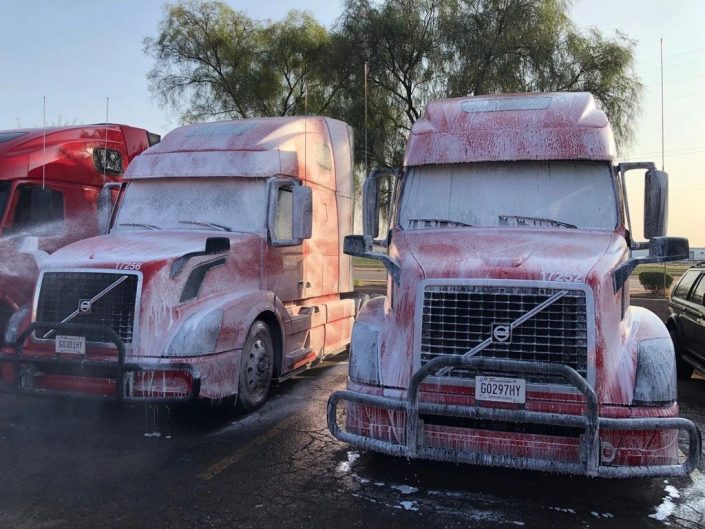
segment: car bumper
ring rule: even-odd
[[[413,374],[406,398],[395,398],[346,390],[335,392],[329,399],[327,417],[329,430],[340,441],[395,456],[613,478],[680,476],[689,474],[698,464],[702,444],[700,432],[690,420],[676,417],[600,417],[596,393],[577,372],[565,365],[461,357],[449,355],[433,360]],[[583,414],[573,414],[427,402],[419,402],[419,387],[424,379],[444,367],[464,367],[470,370],[515,373],[539,373],[563,376],[584,396]],[[678,461],[678,431],[686,432],[688,437],[688,453],[684,462]],[[340,402],[346,402],[348,412],[345,431],[339,427],[337,410]],[[502,431],[498,424],[522,425],[512,431]]]

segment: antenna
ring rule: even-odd
[[[365,174],[369,174],[368,151],[368,79],[369,63],[365,61],[364,66],[364,119],[365,141]]]
[[[46,96],[43,96],[43,152],[42,175],[42,189],[45,189],[45,184],[46,162]]]
[[[662,170],[663,172],[665,169],[665,152],[664,129],[664,90],[663,67],[663,37],[660,40],[660,63],[661,97],[661,124]],[[663,285],[664,297],[667,297],[666,288],[666,263],[664,260],[663,269]]]
[[[106,178],[106,169],[108,157],[107,151],[108,137],[109,110],[109,97],[106,97],[106,108],[105,131],[104,149],[103,156],[103,184],[105,184]]]
[[[305,81],[303,82],[304,98],[304,175],[303,173],[304,180],[306,180],[307,174],[307,116],[308,94],[308,89],[307,82]]]
[[[664,87],[663,64],[663,37],[660,40],[660,64],[661,72],[660,70],[661,80],[661,129],[662,163],[662,171],[665,170],[665,154],[664,131]]]

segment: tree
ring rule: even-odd
[[[144,39],[144,51],[155,59],[155,64],[148,76],[151,89],[162,102],[181,112],[182,120],[188,122],[214,118],[243,118],[259,116],[278,116],[303,114],[307,102],[311,113],[324,113],[341,87],[336,82],[336,72],[330,70],[330,33],[309,14],[292,10],[283,21],[272,23],[257,22],[221,2],[202,2],[189,0],[166,6],[158,37]]]
[[[382,4],[373,3],[367,0],[347,2],[333,32],[340,45],[337,50],[344,52],[350,72],[347,89],[352,96],[349,107],[341,108],[341,115],[359,131],[364,131],[364,72],[366,63],[368,72],[368,137],[367,153],[374,166],[401,166],[406,136],[414,122],[420,115],[426,102],[437,94],[434,89],[438,81],[432,69],[438,62],[434,49],[436,42],[432,33],[435,28],[438,11],[438,0],[410,0],[388,1]],[[365,154],[365,144],[358,142],[358,156]]]
[[[644,271],[639,273],[638,277],[641,284],[646,290],[656,294],[670,288],[674,278],[668,273],[661,271]]]
[[[619,33],[612,39],[607,38],[594,28],[582,34],[567,16],[569,0],[450,0],[441,5],[439,17],[439,43],[444,49],[448,79],[446,95],[450,97],[508,92],[553,91],[590,91],[611,120],[619,146],[623,146],[630,141],[633,131],[633,118],[638,111],[642,86],[633,71],[635,43]]]
[[[281,22],[256,21],[218,1],[183,0],[167,7],[156,38],[145,38],[145,51],[156,60],[149,76],[151,89],[163,102],[181,111],[184,122],[221,117],[246,117],[279,115],[326,114],[348,122],[357,130],[356,157],[359,163],[369,157],[371,166],[400,166],[407,133],[429,99],[508,92],[582,90],[591,91],[612,122],[619,147],[628,143],[643,86],[633,73],[635,44],[620,33],[609,39],[594,29],[581,33],[568,17],[569,0],[346,0],[341,16],[329,31],[307,13],[292,11]],[[365,114],[365,63],[368,68],[368,110]],[[360,141],[367,131],[368,142]]]

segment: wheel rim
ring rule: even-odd
[[[263,340],[257,339],[249,350],[245,360],[245,378],[248,391],[250,394],[255,396],[263,393],[267,390],[269,385],[270,363],[270,356],[266,346]]]

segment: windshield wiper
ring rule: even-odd
[[[195,221],[187,220],[181,220],[177,223],[184,224],[188,224],[204,226],[213,228],[217,229],[221,231],[225,231],[230,232],[234,230],[226,226],[214,223],[208,222]]]
[[[474,225],[460,221],[447,219],[423,218],[412,218],[414,219],[409,219],[408,223],[435,223],[438,225],[444,225],[447,227],[458,226],[471,227]]]
[[[160,227],[153,225],[141,223],[121,223],[117,225],[120,226],[128,226],[143,227],[151,229],[158,230],[160,229]]]
[[[525,221],[532,221],[540,223],[546,223],[551,226],[556,226],[574,229],[578,228],[577,226],[572,224],[547,218],[516,215],[498,215],[500,225],[509,225],[508,219],[514,219],[516,222],[515,226],[532,225]]]

